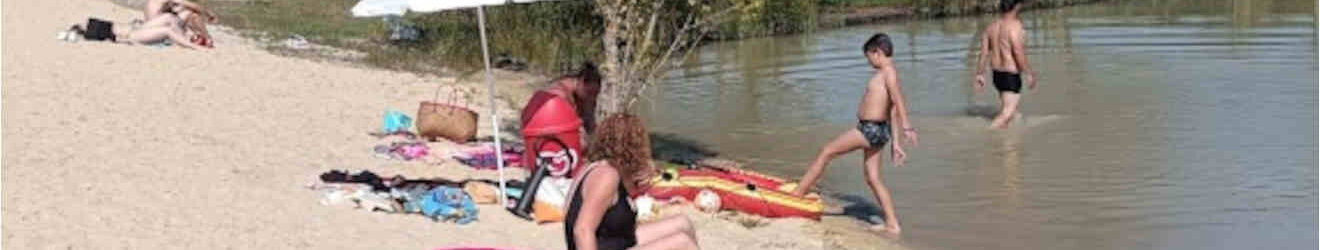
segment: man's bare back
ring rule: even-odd
[[[1001,18],[987,26],[984,32],[991,66],[993,70],[1004,72],[1019,73],[1017,60],[1014,51],[1015,44],[1019,43],[1023,39],[1024,31],[1021,21],[1016,19]]]

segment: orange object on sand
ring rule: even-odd
[[[498,194],[499,190],[494,185],[482,182],[470,182],[465,184],[463,189],[473,198],[475,204],[494,204],[498,202]]]
[[[533,202],[533,216],[536,223],[560,222],[563,221],[565,216],[561,208],[544,202]]]

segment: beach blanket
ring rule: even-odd
[[[481,142],[479,143],[465,144],[466,148],[461,149],[454,153],[451,157],[463,164],[477,169],[486,170],[492,170],[497,168],[498,157],[493,143],[487,142]],[[523,146],[519,143],[509,143],[503,145],[502,153],[505,165],[509,167],[515,167],[523,165]]]

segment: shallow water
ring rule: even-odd
[[[974,33],[992,18],[982,17],[905,22],[822,31],[808,34],[713,44],[702,48],[684,66],[670,73],[665,83],[654,88],[643,108],[654,131],[674,134],[703,143],[727,157],[748,161],[753,168],[797,178],[822,144],[855,125],[855,112],[865,80],[872,72],[860,53],[861,42],[875,32],[887,32],[896,40],[895,59],[915,123],[921,130],[921,145],[909,148],[909,165],[897,168],[885,165],[885,183],[891,188],[904,230],[902,244],[921,249],[1122,249],[1317,248],[1317,119],[1317,46],[1316,1],[1116,1],[1114,2],[1024,13],[1032,63],[1040,75],[1040,91],[1025,96],[1022,111],[1027,119],[1008,132],[988,132],[984,128],[999,101],[989,92],[974,93],[970,85]],[[873,203],[861,177],[860,152],[836,159],[820,185],[851,200]]]

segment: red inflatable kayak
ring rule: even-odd
[[[657,199],[666,199],[677,197],[693,200],[701,190],[708,189],[719,195],[722,209],[731,210],[773,218],[784,217],[800,217],[818,220],[825,208],[821,199],[796,196],[789,193],[796,184],[790,183],[783,179],[746,170],[708,166],[701,166],[694,169],[667,169],[659,176],[652,179],[651,185],[645,193]]]

